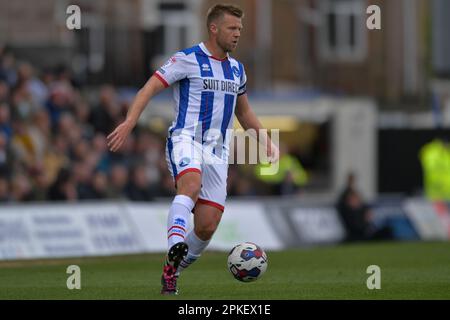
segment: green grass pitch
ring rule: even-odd
[[[275,252],[268,252],[269,259],[267,272],[261,279],[251,283],[241,283],[234,279],[226,268],[227,252],[206,252],[199,261],[184,272],[179,280],[180,295],[168,297],[159,295],[163,254],[153,254],[75,259],[20,261],[0,261],[0,299],[191,299],[252,299],[256,300],[279,299],[450,299],[450,242],[397,242],[331,246]],[[72,264],[77,264],[81,269],[81,290],[69,290],[66,286],[68,275],[65,270]],[[378,265],[381,269],[381,289],[369,290],[366,285],[367,278],[371,275],[365,272],[369,265]]]

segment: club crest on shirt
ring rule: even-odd
[[[240,77],[241,74],[239,69],[235,66],[232,67],[233,72],[236,77]]]

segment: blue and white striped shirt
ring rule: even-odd
[[[155,72],[155,76],[159,78],[166,87],[173,85],[174,106],[176,117],[169,129],[169,139],[175,134],[190,137],[197,139],[201,133],[199,140],[202,144],[213,143],[222,147],[225,154],[229,154],[229,144],[232,136],[226,130],[233,127],[233,116],[238,96],[246,93],[246,76],[243,64],[229,56],[221,60],[213,57],[202,42],[201,43],[195,46],[176,53],[160,68]],[[218,150],[214,149],[214,153]]]

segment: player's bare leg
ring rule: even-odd
[[[187,173],[183,175],[177,180],[176,185],[177,191],[177,195],[185,195],[190,197],[195,203],[197,200],[200,192],[201,184],[201,173],[196,171],[192,171]]]
[[[220,222],[222,215],[222,210],[211,205],[197,202],[194,211],[194,228],[187,236],[185,241],[188,245],[189,249],[187,256],[181,261],[177,271],[177,275],[186,268],[197,260],[208,245]]]
[[[194,210],[194,229],[195,233],[201,240],[206,241],[211,239],[219,224],[222,216],[222,211],[219,209],[206,204],[197,203]]]
[[[168,245],[169,249],[166,258],[163,270],[163,274],[161,279],[162,287],[161,294],[178,294],[176,286],[177,278],[176,272],[181,261],[185,258],[188,253],[188,246],[185,241],[185,236],[187,232],[191,213],[199,194],[201,186],[201,172],[193,171],[182,175],[177,181],[177,193],[170,209],[168,219]]]

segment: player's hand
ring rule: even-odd
[[[107,144],[110,150],[110,151],[115,152],[121,147],[132,130],[134,126],[129,122],[125,120],[125,121],[120,124],[116,128],[112,133],[107,136]]]
[[[268,145],[267,155],[269,163],[274,163],[278,161],[279,159],[279,150],[277,146],[271,142]]]

